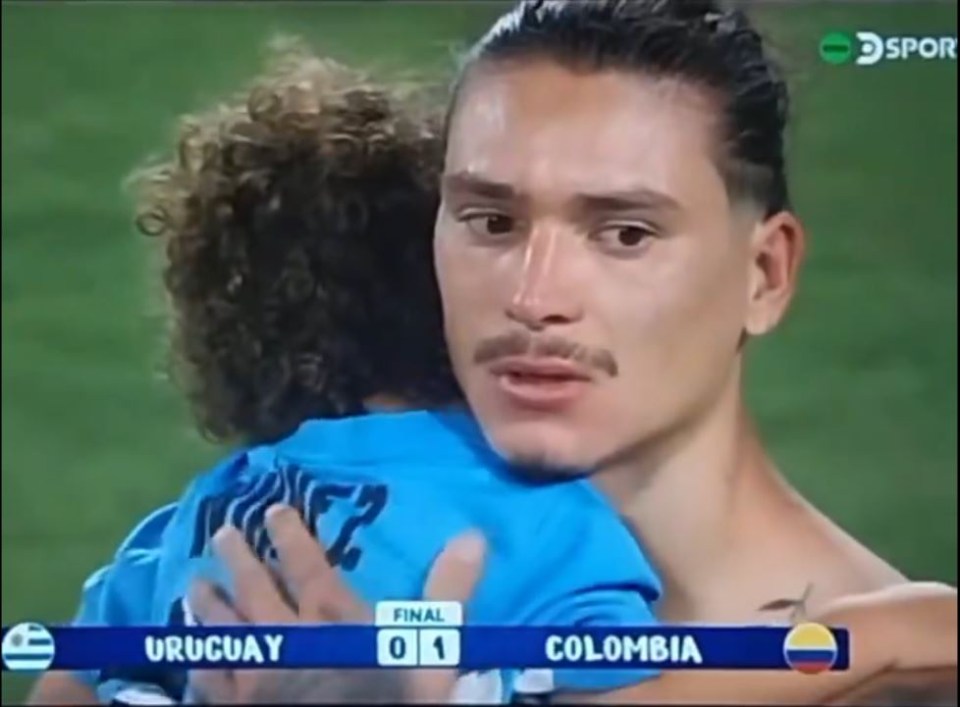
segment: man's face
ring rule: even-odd
[[[751,231],[758,221],[732,207],[716,164],[716,110],[702,93],[681,83],[616,72],[575,74],[548,61],[476,67],[462,90],[451,127],[434,244],[448,343],[456,374],[493,447],[514,462],[564,469],[593,467],[678,428],[708,407],[732,380],[753,287]]]

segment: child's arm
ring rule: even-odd
[[[855,689],[879,675],[891,671],[957,667],[957,593],[953,588],[931,583],[914,583],[838,600],[811,621],[850,628],[851,668],[843,672],[827,672],[814,676],[788,672],[742,671],[675,671],[632,686],[601,694],[586,693],[558,695],[558,701],[605,703],[664,704],[688,702],[709,703],[820,704]]]
[[[95,704],[97,700],[96,694],[90,685],[71,672],[45,672],[34,685],[26,704],[31,705],[82,705]]]
[[[132,625],[147,623],[157,567],[157,554],[155,550],[176,507],[170,505],[157,510],[136,526],[123,542],[110,563],[92,574],[83,585],[79,608],[72,622],[74,626]],[[102,677],[99,671],[56,671],[43,674],[34,686],[28,699],[28,704],[91,704],[97,701],[97,687]]]

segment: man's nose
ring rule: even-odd
[[[506,311],[508,318],[534,331],[540,331],[551,325],[571,323],[580,319],[583,315],[579,289],[570,277],[577,257],[583,257],[583,253],[577,253],[574,240],[555,228],[539,228],[532,232],[527,242],[519,281]]]

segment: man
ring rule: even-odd
[[[790,207],[782,148],[788,103],[785,83],[764,53],[761,38],[739,11],[722,11],[715,2],[528,3],[502,20],[473,52],[453,99],[435,240],[435,254],[449,348],[455,373],[491,444],[506,458],[556,470],[594,468],[593,479],[628,517],[665,577],[668,595],[663,615],[668,619],[726,621],[765,620],[771,600],[798,596],[811,586],[807,607],[813,611],[835,597],[899,584],[903,576],[826,519],[788,486],[765,451],[742,397],[743,361],[751,339],[770,332],[783,317],[795,291],[806,236]]]
[[[721,12],[710,3],[616,3],[529,4],[504,19],[478,47],[466,68],[453,103],[436,240],[436,257],[450,350],[456,374],[492,445],[506,458],[561,473],[586,467],[642,537],[666,578],[665,619],[691,621],[763,621],[771,618],[763,608],[811,587],[809,609],[815,612],[837,597],[897,586],[903,578],[796,498],[768,461],[741,405],[739,382],[744,344],[775,326],[792,296],[803,244],[803,230],[789,211],[781,158],[787,94],[741,15]],[[225,551],[238,575],[239,601],[248,620],[269,621],[270,586],[232,540]],[[605,697],[619,700],[682,699],[665,678]],[[289,558],[313,559],[313,566],[290,571],[332,582],[316,551],[312,555],[291,535]],[[209,597],[196,602],[210,612],[226,611]],[[211,692],[229,699],[230,686]]]

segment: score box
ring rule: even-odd
[[[463,606],[455,602],[402,601],[383,601],[376,605],[375,615],[377,630],[377,656],[379,665],[387,667],[456,667],[460,661],[460,628],[463,623]]]

